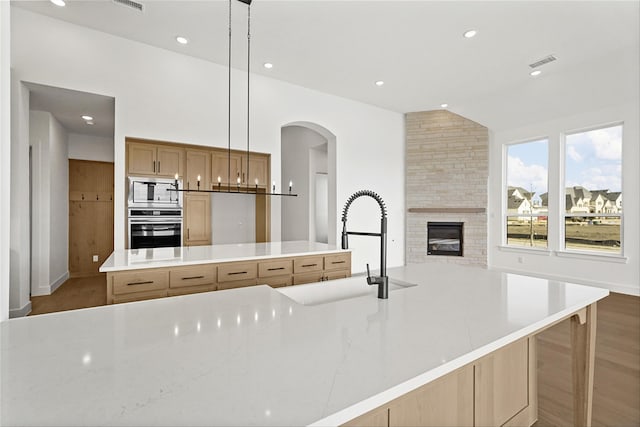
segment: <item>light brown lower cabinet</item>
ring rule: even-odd
[[[535,351],[535,336],[517,341],[451,373],[406,394],[386,404],[348,422],[343,426],[383,426],[387,427],[414,426],[530,426],[537,420],[537,401]]]
[[[340,253],[338,254],[266,259],[249,261],[205,264],[162,268],[119,271],[107,273],[107,304],[194,293],[245,287],[266,284],[273,288],[350,277],[350,272],[351,253]],[[349,269],[338,269],[345,266]],[[297,275],[295,271],[303,271]],[[326,264],[328,269],[323,269]]]

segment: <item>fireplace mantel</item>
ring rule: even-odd
[[[487,208],[462,207],[435,207],[433,208],[409,208],[408,211],[410,213],[485,213]]]

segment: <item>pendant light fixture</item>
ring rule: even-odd
[[[176,188],[169,191],[202,192],[215,193],[244,194],[270,196],[298,196],[292,190],[293,182],[289,182],[288,193],[276,193],[275,180],[273,183],[272,192],[267,192],[268,187],[265,188],[264,192],[259,191],[257,179],[254,187],[249,186],[250,168],[250,69],[251,21],[250,16],[252,0],[237,0],[247,5],[247,126],[246,131],[247,147],[246,152],[247,164],[247,168],[246,172],[247,180],[246,186],[240,186],[240,177],[237,178],[237,186],[233,190],[231,184],[231,102],[232,58],[232,4],[233,0],[229,0],[228,25],[228,114],[228,157],[227,161],[228,171],[228,177],[226,190],[221,187],[220,177],[218,177],[218,184],[217,189],[205,190],[200,190],[200,177],[198,176],[198,190],[178,189],[177,173],[174,186]],[[267,187],[268,183],[264,183]]]

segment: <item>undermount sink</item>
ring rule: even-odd
[[[377,286],[372,286],[367,284],[365,276],[355,278],[361,280],[339,280],[302,285],[290,287],[276,288],[275,290],[298,303],[304,305],[316,305],[369,295],[373,298],[376,298],[377,292]],[[392,278],[389,278],[388,285],[389,292],[393,292],[415,286],[417,285]]]

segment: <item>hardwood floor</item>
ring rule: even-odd
[[[32,310],[30,315],[35,315],[97,306],[106,305],[106,273],[94,276],[68,279],[51,295],[45,296],[32,297]]]
[[[594,383],[593,413],[592,422],[594,427],[605,426],[640,426],[640,297],[613,293],[598,304]],[[569,329],[569,322],[565,321],[541,333],[538,338],[538,375],[539,419],[535,427],[564,426],[572,425],[572,388]],[[69,279],[53,295],[32,298],[32,315],[97,306],[106,305],[106,275]]]
[[[640,297],[612,293],[598,304],[595,358],[594,387],[592,426],[640,426]],[[538,338],[538,375],[539,419],[535,426],[539,427],[572,425],[573,408],[571,388],[570,332],[569,322],[565,321],[540,334]]]

